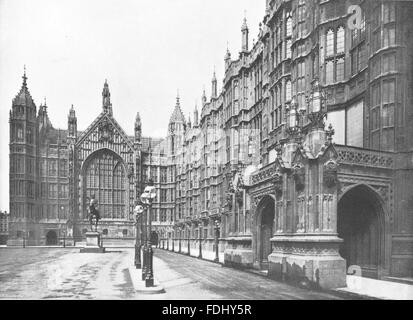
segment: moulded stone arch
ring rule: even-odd
[[[389,223],[386,207],[386,203],[379,193],[370,185],[362,183],[358,183],[350,186],[340,196],[338,200],[337,219],[337,230],[341,236],[340,232],[344,229],[351,227],[355,230],[359,227],[362,231],[353,234],[359,237],[366,238],[370,240],[358,243],[352,235],[353,240],[344,239],[343,246],[347,246],[357,248],[351,250],[357,250],[357,255],[360,256],[367,254],[369,259],[362,258],[363,261],[369,261],[369,265],[373,266],[372,260],[376,262],[377,272],[377,278],[388,274],[390,241],[389,231]],[[374,210],[367,217],[362,209],[358,212],[357,200],[360,202],[360,207],[370,207]],[[350,221],[354,222],[354,226],[342,225]],[[354,241],[354,244],[345,244],[346,241]],[[346,211],[347,206],[354,209],[351,211]],[[350,206],[354,200],[357,205]],[[348,251],[346,255],[351,255]]]

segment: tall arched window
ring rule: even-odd
[[[87,208],[87,199],[94,195],[98,202],[99,210],[101,218],[112,219],[127,219],[126,205],[127,199],[126,194],[127,182],[125,170],[123,162],[119,156],[108,150],[103,150],[91,156],[93,157],[87,160],[85,167],[83,179],[84,179],[84,188],[83,193],[85,201],[85,211]]]
[[[291,82],[289,79],[286,83],[286,101],[290,101],[291,99]]]
[[[345,39],[345,31],[343,27],[339,27],[337,30],[337,52],[335,53],[341,54],[339,53],[344,53]]]
[[[331,29],[329,29],[327,33],[326,46],[326,55],[329,56],[334,55],[334,31]]]
[[[286,37],[288,37],[292,35],[292,20],[291,15],[289,15],[287,16],[286,25]]]

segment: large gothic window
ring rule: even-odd
[[[87,163],[84,173],[84,197],[85,201],[93,195],[98,201],[101,218],[110,219],[126,219],[126,203],[127,199],[126,192],[127,182],[125,170],[122,160],[118,156],[111,152],[107,151],[101,151],[94,155]]]

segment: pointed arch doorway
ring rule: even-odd
[[[272,247],[270,239],[272,238],[274,229],[275,205],[274,199],[270,196],[265,196],[259,203],[257,207],[257,219],[256,223],[257,229],[257,250],[256,254],[260,269],[268,270],[268,257],[272,251]]]
[[[339,252],[342,257],[346,259],[347,267],[356,266],[361,268],[361,277],[378,278],[380,273],[380,269],[384,263],[384,248],[385,244],[384,237],[384,212],[381,199],[378,194],[366,185],[359,185],[349,190],[343,195],[338,204],[338,215],[337,226],[339,238],[343,239]]]

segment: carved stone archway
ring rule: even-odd
[[[338,203],[337,218],[337,228],[339,237],[344,240],[340,248],[340,254],[347,262],[347,268],[353,266],[360,267],[362,276],[374,278],[380,278],[386,268],[386,216],[384,203],[379,194],[366,184],[357,184],[347,190],[341,197]]]
[[[271,195],[266,195],[260,199],[256,207],[255,224],[255,238],[254,240],[256,244],[255,246],[254,259],[260,268],[264,269],[268,268],[268,257],[271,253],[272,249],[270,239],[272,238],[274,231],[275,203],[275,197]]]

